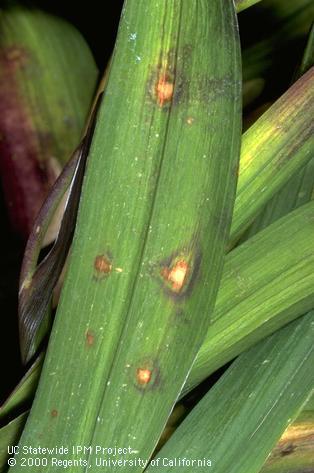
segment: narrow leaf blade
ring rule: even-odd
[[[313,228],[314,202],[310,202],[292,213],[274,223],[229,253],[227,257],[214,311],[206,337],[198,354],[184,389],[185,393],[216,370],[258,341],[313,307],[314,303],[314,249]]]
[[[304,75],[243,135],[238,185],[230,238],[230,247],[232,247],[263,207],[289,179],[289,178],[310,160],[314,141],[313,124],[313,118],[314,100],[312,92],[314,83],[314,66],[308,72]]]
[[[168,459],[163,469],[164,472],[182,471],[180,465],[169,465],[169,459],[187,458],[196,461],[204,458],[210,460],[217,473],[257,473],[283,431],[299,411],[302,405],[309,397],[314,387],[314,373],[312,369],[314,362],[314,354],[313,339],[314,335],[313,312],[312,312],[285,327],[240,356],[194,409],[158,454],[159,460]],[[208,472],[208,465],[203,463],[196,469],[201,472]],[[146,471],[153,471],[152,467]],[[194,471],[193,467],[188,471]]]

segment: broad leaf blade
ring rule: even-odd
[[[224,250],[229,229],[235,191],[235,172],[239,151],[241,106],[239,47],[234,7],[231,1],[166,2],[129,0],[125,6],[108,82],[90,153],[68,273],[59,306],[37,395],[21,443],[38,444],[38,434],[46,445],[54,445],[64,438],[72,444],[100,445],[105,434],[108,444],[128,444],[145,458],[149,457],[176,400],[206,331],[221,276]],[[90,471],[99,471],[91,457]],[[51,372],[58,389],[51,384]]]

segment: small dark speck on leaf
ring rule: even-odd
[[[54,408],[51,412],[51,417],[52,417],[54,418],[58,416],[58,411],[55,409]]]
[[[285,446],[281,451],[281,456],[286,456],[294,452],[295,448],[293,445],[294,444],[289,444]]]

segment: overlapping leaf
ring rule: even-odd
[[[183,471],[179,460],[186,459],[190,461],[187,471],[208,472],[208,460],[217,473],[257,473],[283,430],[297,414],[301,406],[311,394],[314,387],[314,373],[312,369],[314,362],[314,349],[313,344],[314,328],[312,312],[285,327],[240,356],[193,410],[162,449],[157,456],[164,472]],[[154,471],[153,466],[146,471]]]

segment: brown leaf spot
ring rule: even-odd
[[[56,418],[58,415],[58,411],[56,409],[52,409],[54,410],[51,410],[51,417]]]
[[[295,449],[294,445],[290,443],[290,444],[285,445],[283,449],[281,451],[281,456],[285,456],[289,455],[293,453]]]
[[[111,271],[112,269],[112,265],[110,260],[107,256],[102,254],[97,256],[96,257],[94,261],[94,268],[98,276],[104,276],[108,275]]]
[[[89,347],[93,346],[93,345],[95,341],[95,336],[93,332],[89,329],[88,329],[85,334],[86,344]]]
[[[188,97],[187,74],[191,58],[192,47],[189,45],[183,45],[178,48],[172,48],[169,50],[161,50],[159,54],[159,62],[152,67],[152,72],[148,82],[148,90],[151,100],[161,108],[161,109],[166,110],[171,106],[176,106],[180,103],[183,103],[184,99]]]

